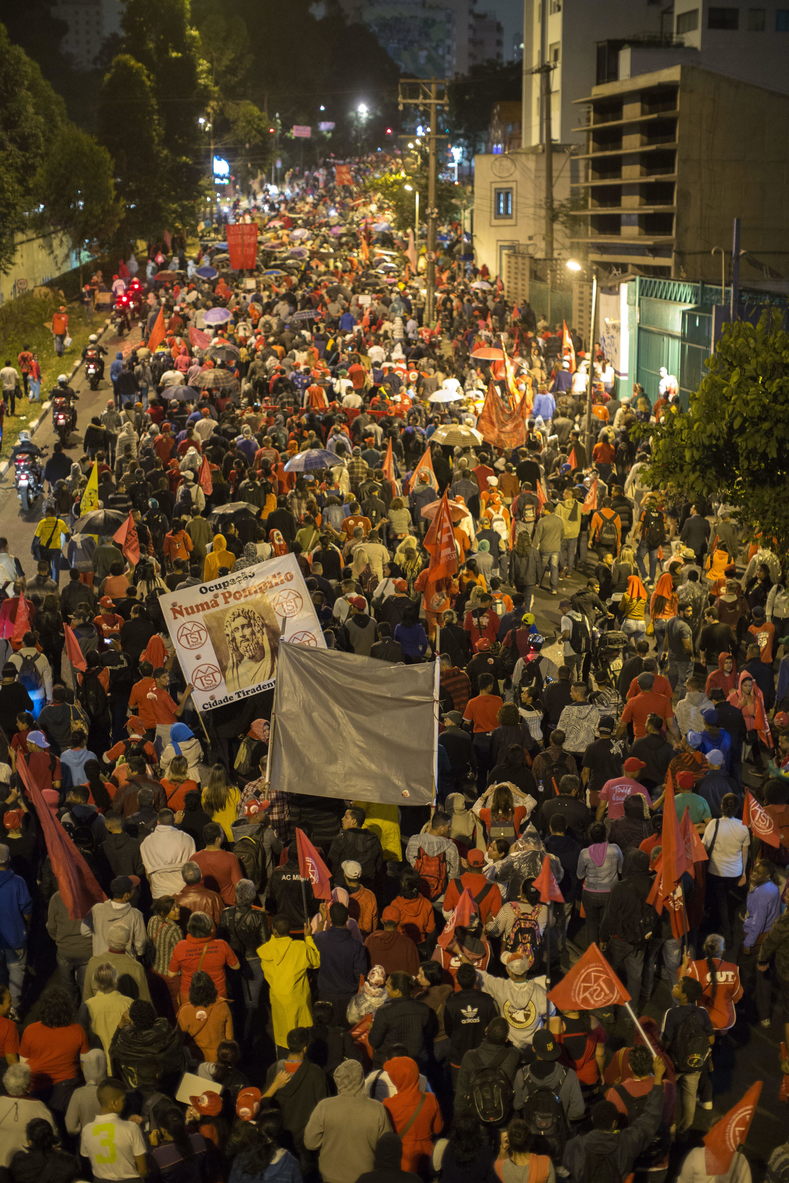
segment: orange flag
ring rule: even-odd
[[[391,436],[388,440],[385,454],[382,464],[382,470],[385,478],[389,483],[394,497],[397,493],[397,488],[395,474],[393,452],[393,442]]]
[[[448,494],[445,490],[436,513],[422,543],[430,556],[428,572],[428,583],[436,583],[441,579],[450,577],[458,571],[458,564],[455,540],[448,500]]]
[[[587,1011],[630,1002],[630,995],[595,943],[591,943],[576,963],[548,994],[548,998],[558,1010],[566,1011],[577,1010]]]
[[[537,877],[533,881],[533,885],[537,888],[542,903],[559,902],[565,902],[560,888],[552,870],[550,855],[546,854],[543,858],[542,867]]]
[[[656,877],[647,899],[659,915],[665,907],[669,913],[673,934],[679,939],[689,931],[688,922],[680,880],[685,872],[693,873],[693,861],[686,848],[676,811],[673,784],[667,779],[664,795],[661,840],[661,852],[658,859]]]
[[[118,543],[125,558],[134,565],[139,563],[141,554],[137,529],[131,510],[126,520],[113,535],[113,541]]]
[[[419,475],[424,471],[428,472],[430,476],[429,482],[436,491],[438,490],[438,482],[434,471],[430,444],[428,444],[422,457],[414,469],[407,483],[407,491],[411,493],[417,484]]]
[[[570,359],[570,369],[573,373],[576,368],[576,357],[571,335],[570,334],[565,321],[562,321],[562,356]]]
[[[199,486],[207,498],[213,491],[213,486],[210,465],[207,457],[203,455],[198,475],[198,482]]]
[[[295,829],[299,875],[311,884],[314,899],[331,900],[331,876],[329,871],[318,852],[305,833],[299,827]]]
[[[780,832],[773,819],[748,789],[745,798],[742,822],[752,831],[753,835],[765,843],[776,848],[781,847],[781,837]]]
[[[477,429],[486,441],[503,450],[509,450],[525,445],[526,429],[522,407],[518,406],[511,408],[506,406],[493,383],[489,383],[485,401],[477,421]]]
[[[65,643],[65,648],[67,657],[71,665],[77,670],[81,672],[85,672],[87,668],[87,664],[78,641],[73,630],[67,623],[63,624]]]
[[[579,467],[575,450],[574,446],[569,453],[567,458],[567,462],[569,463],[571,470],[575,470]]]
[[[24,636],[31,631],[31,623],[29,603],[23,595],[19,595],[17,602],[17,607],[11,639],[12,648],[17,649],[23,644]]]
[[[471,918],[477,911],[475,902],[468,889],[464,887],[453,912],[439,938],[437,944],[444,949],[448,949],[454,940],[456,927],[467,927]]]
[[[590,512],[598,509],[598,495],[599,479],[595,476],[590,484],[588,492],[582,506],[583,512]]]
[[[680,829],[685,847],[686,857],[693,866],[695,875],[695,863],[708,861],[709,856],[696,828],[691,821],[690,810],[685,810],[680,825]]]
[[[151,353],[155,352],[159,345],[165,338],[166,334],[165,330],[164,309],[160,308],[159,312],[148,339],[147,346]]]
[[[759,1080],[748,1089],[739,1102],[734,1105],[722,1118],[713,1125],[703,1139],[705,1150],[705,1169],[708,1175],[716,1176],[727,1175],[730,1169],[734,1155],[747,1139],[754,1114],[763,1086],[763,1081]]]

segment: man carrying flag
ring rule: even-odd
[[[113,536],[113,540],[119,545],[124,556],[133,567],[139,563],[141,554],[138,534],[132,511],[130,511],[126,520],[119,528]]]
[[[458,562],[455,538],[446,490],[441,499],[439,507],[425,536],[424,545],[430,556],[429,565],[419,575],[414,585],[415,590],[422,593],[428,635],[434,638],[440,617],[451,605],[449,593],[453,577],[458,570]]]
[[[98,462],[94,459],[88,479],[80,504],[80,514],[83,516],[89,512],[99,508],[98,483]]]

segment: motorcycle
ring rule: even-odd
[[[113,307],[113,319],[114,329],[117,335],[120,336],[131,331],[132,326],[131,319],[131,304],[129,299],[125,294],[118,297]]]
[[[52,419],[54,428],[63,446],[67,446],[71,433],[74,429],[76,416],[74,408],[69,398],[63,397],[53,398],[52,409]]]
[[[89,386],[92,391],[98,390],[101,374],[101,363],[99,357],[88,357],[85,361],[85,372]]]
[[[32,507],[34,503],[43,493],[43,477],[42,470],[38,457],[24,453],[17,455],[14,459],[14,480],[20,507],[23,512],[28,512]]]

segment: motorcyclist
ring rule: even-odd
[[[66,400],[71,418],[71,425],[72,429],[76,429],[78,425],[77,420],[77,410],[75,404],[79,397],[74,389],[69,384],[66,374],[59,374],[57,380],[57,384],[50,392],[54,412],[56,400]]]
[[[31,439],[28,431],[23,430],[19,432],[18,442],[14,446],[11,451],[10,457],[12,462],[16,460],[17,456],[26,455],[39,460],[44,454],[43,450],[36,445]],[[40,464],[37,466],[40,471]]]
[[[84,362],[89,358],[94,359],[98,362],[100,379],[104,378],[104,362],[103,357],[107,354],[107,350],[99,344],[97,334],[91,334],[89,338],[88,343],[83,350],[82,357]]]

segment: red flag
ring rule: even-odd
[[[85,672],[87,668],[87,664],[78,641],[73,630],[67,623],[63,624],[66,654],[69,662],[75,669],[81,672]]]
[[[532,882],[539,892],[541,902],[547,904],[551,902],[565,902],[561,891],[552,870],[550,855],[544,854],[541,871]]]
[[[450,577],[458,571],[457,553],[448,500],[448,494],[445,490],[436,513],[424,538],[423,545],[430,555],[429,572],[429,582],[434,583],[441,579]]]
[[[198,475],[198,483],[205,496],[210,496],[213,491],[213,486],[210,465],[207,456],[203,455]]]
[[[707,861],[709,856],[696,828],[691,820],[690,810],[685,810],[680,825],[680,829],[685,847],[686,857],[694,867],[695,874],[695,863]]]
[[[211,338],[209,334],[190,325],[189,332],[189,340],[190,344],[201,349],[207,349],[211,343]]]
[[[543,486],[542,481],[538,479],[536,483],[537,513],[540,514],[547,501],[547,498]]]
[[[739,1101],[720,1119],[713,1125],[703,1139],[705,1150],[705,1169],[708,1175],[717,1176],[728,1174],[735,1152],[746,1142],[755,1110],[758,1103],[763,1085],[763,1081],[759,1080],[750,1087]]]
[[[745,798],[742,821],[752,832],[754,836],[769,845],[777,848],[781,846],[781,838],[780,831],[772,818],[748,789]]]
[[[154,354],[159,345],[165,338],[166,334],[163,308],[160,308],[158,315],[155,321],[147,342],[147,348]]]
[[[139,661],[151,664],[154,670],[163,668],[167,657],[167,651],[161,636],[155,633],[150,639],[146,647],[140,656]]]
[[[569,332],[565,320],[562,323],[562,356],[570,359],[570,369],[573,373],[576,368],[576,358],[572,338]]]
[[[456,927],[467,927],[471,918],[477,911],[477,907],[468,889],[464,887],[453,912],[444,929],[438,939],[438,945],[445,950],[449,948],[454,940]]]
[[[389,482],[393,496],[397,494],[397,488],[395,474],[393,452],[393,442],[391,436],[388,441],[386,450],[382,465],[382,469],[385,479]]]
[[[139,563],[141,555],[138,534],[132,511],[130,511],[125,522],[119,528],[113,536],[113,541],[118,543],[124,556],[133,565]]]
[[[579,467],[575,450],[574,446],[568,454],[567,461],[570,466],[571,470],[575,470]]]
[[[17,649],[23,644],[24,636],[31,631],[31,622],[29,604],[24,595],[20,594],[17,601],[17,606],[11,638],[12,648]]]
[[[630,1002],[630,995],[596,944],[592,942],[575,964],[548,994],[549,1000],[560,1010],[592,1010]]]
[[[83,919],[95,903],[103,901],[106,897],[88,864],[63,827],[52,814],[30,772],[26,756],[20,753],[17,760],[17,767],[29,800],[35,809],[44,838],[51,865],[64,903],[71,918],[75,920]]]
[[[485,401],[477,421],[477,429],[486,441],[503,450],[509,450],[525,445],[526,429],[523,406],[527,400],[521,400],[521,404],[512,408],[505,405],[494,383],[489,383]]]
[[[661,853],[658,860],[656,877],[649,894],[648,901],[660,915],[664,907],[668,909],[674,935],[680,937],[689,931],[683,892],[679,882],[685,872],[693,873],[693,861],[686,849],[686,845],[681,833],[675,805],[673,784],[667,778],[664,797],[661,839]]]
[[[419,475],[424,471],[428,471],[430,478],[429,482],[436,491],[438,490],[438,482],[434,471],[431,448],[429,442],[421,459],[415,466],[406,486],[408,493],[412,492],[418,482]]]
[[[304,832],[300,828],[295,828],[299,873],[302,877],[310,883],[315,898],[328,901],[332,899],[331,890],[330,873],[317,851]]]
[[[589,489],[585,499],[582,505],[582,512],[590,512],[598,509],[598,494],[599,480],[596,475],[590,483]]]

